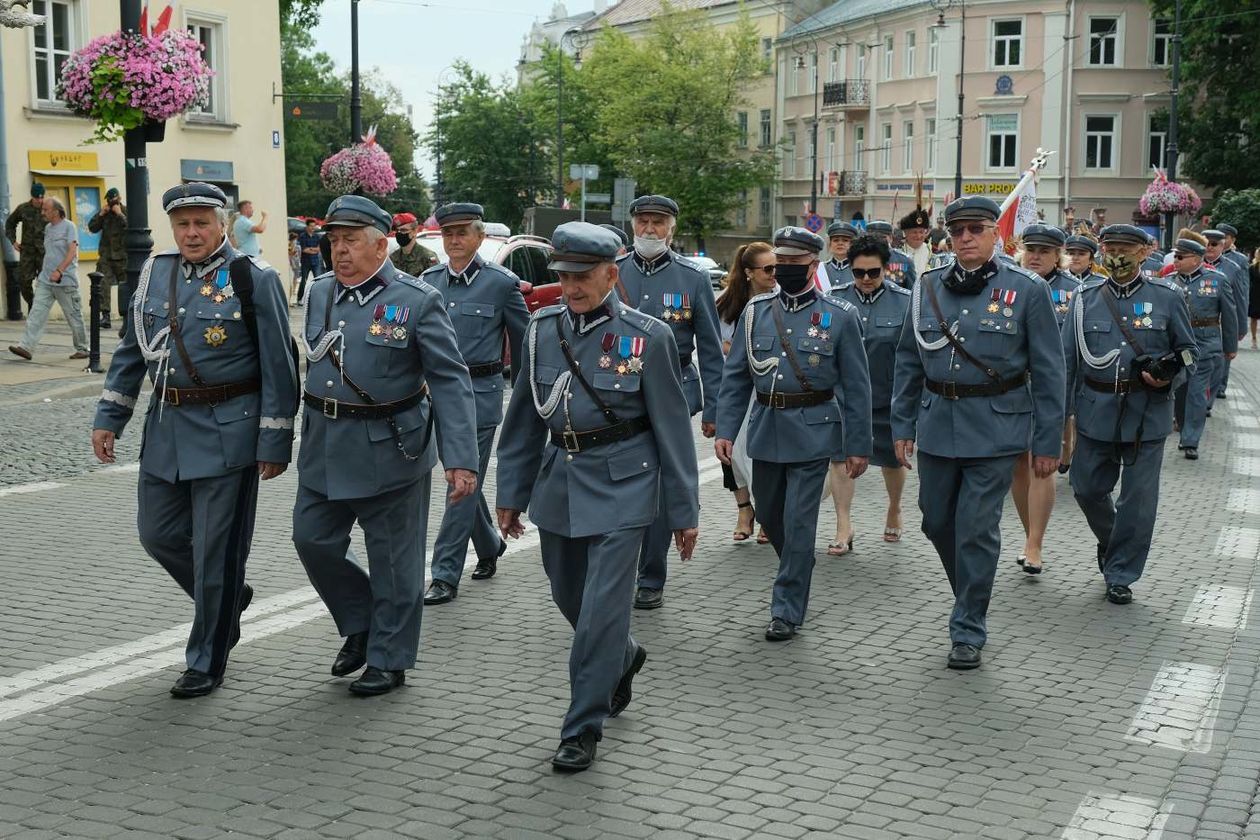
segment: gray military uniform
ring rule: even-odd
[[[1057,324],[1061,330],[1067,317],[1071,301],[1082,285],[1082,281],[1066,270],[1056,268],[1048,278],[1043,278],[1049,287]]]
[[[1228,290],[1227,300],[1232,302],[1236,323],[1246,325],[1248,316],[1248,306],[1250,279],[1248,267],[1241,266],[1224,252],[1214,265],[1205,260],[1203,264],[1205,268],[1214,270],[1225,277]],[[1212,389],[1208,399],[1209,410],[1214,403],[1216,397],[1227,391],[1231,361],[1222,357],[1216,365]]]
[[[1222,298],[1223,278],[1221,273],[1201,266],[1191,275],[1173,275],[1178,283],[1185,287],[1194,338],[1197,348],[1195,363],[1188,376],[1176,389],[1175,401],[1183,406],[1180,428],[1180,447],[1197,449],[1204,429],[1209,396],[1219,368],[1226,360],[1223,354],[1237,352],[1238,344],[1236,311],[1231,301]]]
[[[314,281],[309,294],[303,336],[308,368],[299,460],[299,487],[293,518],[293,539],[301,560],[343,637],[367,632],[366,665],[386,671],[401,671],[415,664],[420,628],[430,476],[439,448],[445,469],[478,470],[473,390],[439,292],[428,285],[396,270],[387,259],[372,277],[353,288],[344,287],[330,272]],[[351,528],[357,520],[364,533],[371,577],[347,555]],[[356,410],[367,403],[355,384],[377,404],[402,403],[387,419],[355,417]]]
[[[298,390],[297,371],[290,350],[286,294],[274,269],[250,257],[257,344],[247,329],[240,296],[234,292],[228,265],[242,256],[225,241],[205,262],[193,266],[173,251],[155,255],[146,263],[127,313],[133,324],[114,353],[93,425],[120,435],[132,415],[146,373],[155,386],[144,421],[138,488],[139,541],[194,601],[195,612],[185,657],[189,668],[221,678],[230,648],[239,636],[238,612],[254,524],[260,462],[286,464],[290,461]],[[205,399],[207,392],[222,388],[217,397]]]
[[[531,320],[520,359],[523,379],[513,390],[504,425],[513,431],[499,442],[497,508],[528,511],[530,520],[539,528],[543,561],[555,603],[576,632],[570,655],[571,702],[563,723],[562,738],[576,737],[587,729],[599,735],[609,714],[613,693],[639,648],[630,634],[630,612],[636,577],[636,559],[646,529],[660,517],[668,531],[697,527],[699,511],[697,467],[689,417],[677,360],[678,349],[670,330],[656,319],[618,303],[612,292],[598,310],[574,317],[561,305],[539,310]],[[609,427],[610,420],[573,375],[559,344],[563,335],[586,381],[621,423],[641,418],[651,427],[630,437],[573,451],[576,438],[564,439],[565,431],[584,432]]]
[[[833,257],[822,264],[832,290],[844,287],[853,282],[851,268],[847,259],[839,260]]]
[[[456,334],[461,355],[470,372],[475,399],[479,475],[484,479],[487,473],[495,432],[503,416],[503,353],[505,337],[513,360],[519,359],[521,343],[529,315],[516,276],[503,267],[474,258],[461,274],[452,276],[447,265],[434,266],[422,274],[422,280],[438,290]],[[434,547],[432,577],[458,587],[462,576],[468,543],[471,538],[476,556],[481,559],[495,558],[503,544],[496,524],[489,511],[481,485],[475,494],[447,506]],[[519,377],[519,365],[514,362],[513,378]]]

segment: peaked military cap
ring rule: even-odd
[[[212,184],[201,182],[189,182],[169,189],[162,195],[162,203],[164,211],[169,214],[174,210],[185,207],[206,207],[218,209],[226,207],[227,197],[221,188]]]
[[[1203,244],[1195,240],[1182,238],[1175,241],[1174,251],[1178,253],[1189,253],[1201,256],[1205,254],[1206,250]]]
[[[1097,244],[1090,237],[1079,235],[1066,236],[1065,247],[1068,250],[1086,250],[1093,254],[1097,254]]]
[[[899,221],[898,225],[902,231],[916,228],[929,229],[931,225],[929,217],[926,211],[921,208],[917,208],[905,216]]]
[[[40,182],[34,181],[31,187],[30,194],[32,198],[42,198],[45,194],[45,186]]]
[[[678,217],[679,209],[677,204],[673,199],[660,195],[645,195],[632,200],[629,209],[631,215],[650,212],[666,214],[674,217]]]
[[[837,220],[833,222],[827,227],[826,232],[828,237],[840,236],[852,239],[859,237],[859,232],[855,226],[849,222]]]
[[[1127,244],[1146,245],[1148,241],[1146,232],[1133,225],[1127,224],[1115,224],[1105,227],[1101,232],[1100,239],[1105,244]]]
[[[1063,247],[1066,243],[1066,235],[1059,228],[1039,223],[1034,223],[1026,227],[1021,235],[1022,242],[1026,245],[1032,244],[1053,247]]]
[[[999,205],[990,198],[983,196],[966,196],[955,200],[946,206],[944,213],[946,225],[956,221],[970,221],[974,220],[996,222],[1001,213]]]
[[[484,219],[484,209],[482,205],[469,202],[447,203],[439,208],[434,212],[434,217],[440,227],[444,227],[449,225],[460,224]]]
[[[623,246],[629,247],[631,241],[630,235],[619,226],[609,223],[605,223],[598,226],[611,232],[621,240]]]
[[[388,235],[392,226],[392,216],[370,199],[355,195],[343,195],[333,200],[327,211],[324,226],[326,228],[339,226],[346,227],[373,227]]]
[[[824,249],[825,243],[822,237],[804,228],[793,226],[786,226],[775,231],[773,238],[774,250],[775,255],[793,256],[810,255],[816,256]]]
[[[873,220],[867,224],[867,232],[874,234],[891,235],[893,232],[893,228],[890,222],[882,220]]]
[[[105,194],[105,199],[107,200],[120,197],[119,189],[115,188],[110,188]]]
[[[551,270],[572,273],[585,273],[600,264],[613,261],[622,247],[621,239],[604,227],[586,222],[575,221],[562,224],[556,228],[551,238],[553,249],[548,266]]]
[[[1223,240],[1226,234],[1221,229],[1208,229],[1201,232],[1204,237],[1210,242],[1217,242]]]
[[[1230,236],[1238,237],[1238,229],[1231,224],[1225,223],[1216,224],[1216,229]]]

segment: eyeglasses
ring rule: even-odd
[[[965,232],[973,236],[980,236],[987,229],[994,227],[994,225],[977,222],[972,223],[953,225],[948,226],[947,230],[951,238],[958,239],[962,237]]]
[[[753,266],[748,268],[749,271],[761,271],[773,273],[775,266],[773,263],[768,265],[762,266]]]
[[[1189,258],[1197,255],[1190,253],[1174,252],[1174,259],[1179,260]]]
[[[877,278],[882,274],[883,268],[881,267],[866,269],[852,268],[851,271],[855,279],[873,279]]]

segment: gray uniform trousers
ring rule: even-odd
[[[1135,453],[1132,443],[1120,446],[1080,435],[1069,479],[1077,501],[1100,545],[1105,548],[1104,575],[1106,584],[1129,586],[1141,577],[1150,550],[1158,505],[1160,473],[1163,459],[1164,439],[1143,441]],[[1112,492],[1118,480],[1122,481],[1119,499],[1113,502]],[[1118,448],[1126,460],[1123,468],[1116,457]]]
[[[342,637],[369,631],[365,664],[384,670],[404,670],[415,666],[420,632],[425,563],[425,539],[430,491],[430,472],[415,482],[381,495],[360,499],[332,500],[300,484],[293,515],[294,543],[311,582],[327,606]],[[370,575],[354,562],[353,554],[348,553],[351,529],[356,519],[363,531],[369,560]]]
[[[492,518],[483,492],[497,425],[477,428],[480,481],[475,495],[464,498],[453,504],[448,500],[433,551],[432,576],[434,580],[442,580],[457,588],[463,575],[468,542],[471,537],[476,556],[480,559],[489,559],[497,556],[503,542],[495,522]]]
[[[1218,355],[1197,359],[1193,369],[1189,371],[1185,382],[1174,393],[1175,404],[1174,409],[1180,428],[1180,446],[1198,448],[1205,425],[1213,379],[1219,368],[1226,360],[1224,356]]]
[[[539,533],[544,568],[550,581],[553,600],[575,631],[569,659],[571,701],[562,726],[561,738],[575,737],[585,730],[591,730],[599,737],[611,708],[612,696],[622,676],[630,666],[638,646],[631,634],[631,609],[637,573],[637,558],[643,534],[643,528],[626,528],[595,536],[572,538],[541,529]]]
[[[938,552],[955,597],[949,625],[951,642],[983,647],[986,640],[986,618],[1001,548],[1000,522],[1004,500],[1011,486],[1017,455],[977,458],[947,458],[935,456],[919,450],[918,454],[919,478],[919,505],[922,512],[922,530]],[[1073,470],[1083,468],[1074,463]]]
[[[815,540],[820,499],[828,470],[829,458],[795,463],[778,463],[753,459],[751,485],[758,502],[758,518],[780,559],[779,569],[772,591],[771,617],[780,619],[794,626],[802,626],[806,614],[815,560]]]
[[[138,534],[142,546],[194,600],[195,611],[186,652],[186,667],[217,676],[224,674],[228,653],[239,637],[238,608],[254,526],[259,477],[255,464],[220,476],[168,482],[141,469],[138,481]]]

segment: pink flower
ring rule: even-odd
[[[363,142],[338,151],[323,161],[320,172],[321,180],[326,189],[336,194],[348,194],[358,190],[375,195],[387,195],[397,189],[397,179],[389,154],[375,142],[374,134],[370,132]]]

